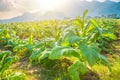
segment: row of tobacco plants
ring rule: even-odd
[[[102,64],[106,66],[108,66],[109,71],[111,71],[111,67],[109,62],[105,56],[100,54],[101,53],[103,49],[108,49],[107,44],[115,40],[116,40],[115,31],[115,27],[116,23],[111,23],[114,24],[109,23],[105,23],[105,21],[101,22],[98,20],[92,19],[88,20],[85,16],[86,16],[88,11],[84,11],[84,12],[82,17],[78,16],[77,18],[65,21],[62,21],[62,25],[61,22],[57,24],[54,22],[58,22],[57,21],[49,23],[40,23],[42,24],[41,26],[43,27],[35,27],[37,24],[31,27],[27,25],[27,29],[25,28],[21,29],[19,25],[21,23],[12,24],[8,26],[10,27],[6,27],[7,24],[1,24],[0,33],[0,48],[4,50],[3,48],[7,49],[8,51],[0,51],[0,79],[7,80],[26,80],[26,75],[23,73],[10,71],[9,68],[12,64],[18,61],[24,57],[29,57],[29,61],[32,65],[32,62],[40,63],[44,60],[58,60],[66,58],[69,59],[73,59],[72,64],[68,67],[67,72],[68,70],[68,75],[70,76],[71,80],[80,80],[80,75],[83,75],[89,71],[93,65],[98,64]],[[29,37],[27,39],[27,37],[29,33]],[[26,33],[23,35],[21,34]]]

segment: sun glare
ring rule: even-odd
[[[64,4],[65,4],[67,0],[38,0],[37,3],[38,1],[37,5],[38,4],[37,6],[43,10],[54,10],[60,7]]]

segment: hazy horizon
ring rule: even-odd
[[[31,17],[32,20],[32,17],[38,17],[42,19],[45,17],[45,19],[53,17],[57,18],[66,17],[74,17],[82,14],[85,9],[89,9],[88,16],[95,16],[102,15],[115,14],[120,15],[120,8],[119,10],[120,4],[120,0],[33,0],[35,1],[31,0],[18,0],[20,1],[16,0],[0,0],[0,20],[7,20],[20,17],[29,18]]]

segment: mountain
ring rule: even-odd
[[[31,13],[27,12],[20,16],[15,17],[10,19],[4,20],[0,20],[0,22],[16,22],[31,21],[36,21],[46,19],[63,19],[65,17],[75,17],[79,15],[83,15],[82,14],[85,9],[88,9],[89,10],[88,15],[89,16],[93,16],[91,17],[103,15],[116,14],[119,16],[120,16],[120,2],[113,2],[108,0],[104,2],[92,1],[93,2],[84,1],[79,1],[79,2],[75,4],[69,5],[64,6],[63,9],[57,9],[59,10],[44,12],[46,13],[42,14],[41,13],[40,11],[33,13]]]
[[[65,14],[61,12],[57,12],[49,11],[43,14],[41,14],[41,12],[32,13],[28,13],[28,12],[23,14],[23,15],[15,17],[10,19],[4,20],[0,20],[0,22],[18,22],[31,21],[35,21],[47,19],[61,19],[65,17]]]
[[[115,14],[120,15],[120,2],[113,2],[108,0],[104,2],[93,1],[91,2],[85,1],[81,1],[81,2],[76,4],[75,7],[74,7],[68,12],[72,12],[71,15],[74,16],[78,15],[82,15],[82,12],[86,9],[88,9],[89,10],[88,15],[91,16],[97,16],[104,15]]]

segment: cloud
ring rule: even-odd
[[[120,2],[120,0],[109,0],[115,2]]]
[[[15,7],[12,1],[10,0],[0,0],[0,12],[10,11],[11,10],[15,8]]]
[[[98,0],[96,1],[103,2],[107,0],[105,0]]]
[[[119,2],[120,2],[120,0],[85,0],[89,2],[96,1],[103,2],[108,1]],[[81,0],[81,1],[82,1],[83,0]]]
[[[15,17],[23,14],[24,12],[22,11],[26,11],[20,7],[24,5],[22,5],[23,1],[27,1],[25,0],[18,0],[20,1],[16,0],[0,0],[0,19],[7,19]]]
[[[23,14],[27,12],[36,12],[37,11],[44,12],[42,8],[40,7],[40,3],[43,4],[40,2],[45,0],[0,0],[0,19],[6,19],[18,16]],[[68,9],[69,8],[71,11],[72,7],[78,6],[77,5],[79,2],[80,4],[81,5],[82,5],[82,7],[86,5],[81,4],[82,3],[84,3],[86,1],[91,2],[95,1],[102,2],[107,1],[120,2],[120,0],[60,0],[63,1],[69,1],[67,2],[58,9],[56,10],[60,10],[67,11]],[[68,8],[67,6],[69,5],[69,6]],[[75,11],[74,13],[76,13]]]

